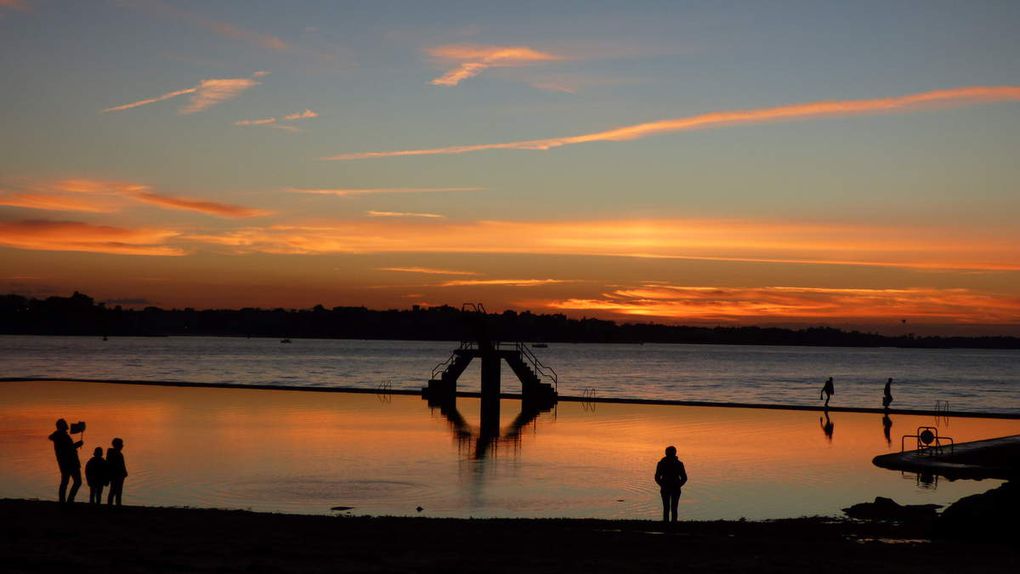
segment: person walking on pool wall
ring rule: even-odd
[[[103,458],[103,448],[97,446],[94,450],[94,456],[86,463],[85,470],[85,474],[86,482],[89,488],[89,504],[102,504],[102,493],[104,488],[108,482],[107,461]]]
[[[81,471],[81,465],[77,450],[83,445],[83,441],[73,441],[68,432],[69,426],[65,419],[61,418],[56,421],[56,430],[47,437],[52,441],[61,478],[59,485],[58,499],[60,503],[73,503],[82,482]],[[71,491],[67,492],[68,481],[71,481]]]
[[[891,385],[893,381],[893,378],[888,378],[884,388],[883,404],[883,408],[887,411],[889,410],[889,407],[893,399],[891,392]]]
[[[829,377],[826,381],[821,391],[820,396],[820,401],[823,397],[825,400],[824,406],[827,410],[829,406],[829,402],[834,393],[834,385],[833,378]]]
[[[107,450],[107,466],[110,485],[107,501],[108,506],[115,504],[119,507],[122,503],[122,493],[124,481],[128,475],[126,468],[125,460],[122,452],[123,446],[123,440],[115,437],[112,441],[112,447]]]
[[[663,507],[663,522],[678,522],[678,505],[682,487],[689,480],[683,463],[677,456],[677,450],[675,446],[668,446],[665,450],[665,456],[658,462],[655,473],[654,480],[660,487],[660,491]]]

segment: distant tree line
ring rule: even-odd
[[[480,316],[476,313],[447,306],[393,310],[372,310],[362,307],[322,307],[295,310],[254,308],[197,310],[191,308],[166,310],[155,307],[136,309],[110,308],[86,295],[76,292],[69,297],[29,298],[14,294],[0,295],[0,334],[107,336],[217,336],[301,338],[440,340],[459,340],[467,338]],[[618,324],[612,321],[588,318],[573,319],[561,314],[540,314],[508,310],[502,313],[484,315],[484,323],[493,338],[506,341],[612,343],[664,343],[857,347],[974,348],[1020,349],[1020,338],[1000,336],[969,337],[913,336],[891,336],[825,327],[800,329],[770,328],[748,326],[732,327],[677,326],[651,323]]]

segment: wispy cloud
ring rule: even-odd
[[[190,95],[189,103],[180,109],[180,114],[190,114],[203,111],[215,105],[235,98],[248,89],[260,84],[258,79],[266,76],[269,72],[259,71],[248,77],[234,78],[203,79],[198,85],[188,88],[172,91],[162,95],[104,109],[103,113],[123,111],[167,100],[185,95]]]
[[[546,285],[567,283],[570,281],[555,279],[466,279],[464,280],[450,280],[439,284],[440,287],[490,286],[529,287],[534,287]]]
[[[378,194],[419,193],[473,192],[485,191],[482,187],[447,187],[417,188],[397,187],[395,188],[288,188],[286,191],[293,193],[300,193],[318,195],[330,195],[340,197],[347,197]]]
[[[319,117],[319,114],[311,110],[306,108],[304,111],[285,115],[283,117],[284,120],[292,121],[306,119],[310,119]]]
[[[0,0],[0,9],[11,9],[15,10],[24,11],[28,10],[28,4],[23,0]]]
[[[645,258],[800,265],[827,265],[966,270],[1020,270],[1020,255],[1013,246],[1020,238],[1016,233],[1000,229],[948,231],[939,227],[861,225],[817,222],[693,219],[565,221],[493,221],[455,222],[393,218],[377,218],[308,225],[283,225],[249,228],[192,237],[195,241],[235,247],[234,252],[302,253],[507,253]]]
[[[20,221],[0,221],[0,245],[22,249],[50,251],[71,251],[131,255],[176,256],[185,254],[182,249],[165,245],[166,241],[176,236],[177,232],[165,229],[147,228],[131,229],[97,225],[73,221],[24,220]]]
[[[379,271],[384,271],[406,273],[412,273],[438,275],[466,276],[477,275],[480,273],[470,271],[443,269],[439,268],[417,267],[385,267],[376,269]]]
[[[581,311],[602,311],[617,315],[664,318],[689,322],[702,321],[727,323],[754,320],[792,321],[836,319],[872,320],[876,319],[897,320],[904,318],[925,321],[969,323],[1015,323],[1020,321],[1020,301],[1013,297],[1000,296],[963,289],[910,288],[892,289],[796,287],[784,286],[754,287],[683,286],[652,283],[631,288],[614,290],[594,299],[572,299],[549,301],[543,305],[551,309]]]
[[[321,158],[328,160],[349,160],[393,157],[459,154],[489,150],[546,150],[571,145],[596,142],[614,142],[634,140],[660,134],[708,129],[729,126],[818,118],[850,116],[913,111],[918,110],[957,107],[985,103],[1020,100],[1020,86],[972,86],[924,92],[895,97],[874,99],[823,101],[774,107],[714,112],[692,116],[644,123],[573,136],[508,142],[406,150],[345,153]]]
[[[238,25],[205,17],[158,0],[136,0],[127,3],[152,10],[157,13],[179,19],[193,26],[204,29],[226,38],[244,41],[256,46],[270,50],[284,52],[292,49],[288,43],[273,35],[255,31]]]
[[[272,212],[264,210],[204,200],[160,195],[148,192],[139,192],[132,196],[135,200],[169,209],[188,211],[228,218],[248,218],[268,215]]]
[[[108,213],[118,211],[118,206],[110,202],[100,202],[65,196],[36,193],[12,193],[0,192],[0,206],[14,207],[37,210],[96,213]]]
[[[280,122],[295,121],[319,117],[317,113],[309,109],[306,109],[302,112],[284,115],[282,118],[272,117],[253,119],[246,119],[235,121],[233,125],[240,126],[257,126],[270,127],[286,131],[295,132],[301,131],[298,127]]]
[[[264,210],[193,198],[162,195],[154,193],[149,186],[136,183],[83,179],[70,179],[58,181],[48,185],[46,189],[60,192],[120,197],[131,201],[154,205],[167,209],[188,211],[226,218],[247,218],[267,215],[271,213]],[[93,209],[94,212],[102,209]]]
[[[455,86],[464,80],[476,76],[486,69],[497,67],[516,67],[559,60],[561,57],[525,46],[505,46],[470,44],[453,44],[429,48],[427,52],[432,58],[457,65],[439,77],[432,80],[430,84],[442,86]]]
[[[375,210],[370,210],[365,213],[372,217],[393,217],[398,218],[403,217],[418,218],[435,219],[444,218],[444,215],[432,213],[408,212],[379,211]]]

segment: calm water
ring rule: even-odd
[[[947,400],[954,410],[1020,413],[1020,351],[984,350],[869,349],[696,345],[624,345],[554,344],[534,352],[559,373],[561,395],[582,395],[590,388],[599,396],[817,405],[819,389],[825,378],[833,375],[837,386],[833,405],[880,407],[883,386],[887,377],[894,377],[894,407],[932,409],[936,400]],[[290,345],[271,339],[216,338],[113,338],[105,342],[97,338],[0,336],[1,377],[21,376],[357,387],[375,389],[386,383],[393,388],[419,389],[430,376],[432,367],[447,358],[455,343],[439,342],[320,340],[295,339]],[[478,366],[474,363],[460,379],[464,390],[478,390]],[[504,367],[504,388],[512,392],[519,387]]]
[[[843,507],[883,495],[904,503],[946,503],[999,485],[999,481],[938,481],[933,487],[920,484],[916,476],[874,468],[870,461],[875,455],[899,449],[898,437],[934,420],[929,417],[893,415],[889,444],[884,435],[881,414],[833,413],[831,439],[825,435],[818,412],[666,406],[563,403],[555,411],[520,420],[518,401],[502,401],[499,437],[486,444],[480,436],[478,401],[461,398],[458,411],[444,415],[413,396],[169,387],[32,381],[0,383],[0,497],[55,499],[57,474],[51,445],[46,438],[57,416],[88,421],[83,462],[94,446],[106,446],[115,435],[123,438],[129,472],[124,499],[129,504],[205,506],[325,514],[334,506],[351,506],[357,514],[413,515],[420,504],[426,516],[657,518],[659,501],[651,474],[665,444],[676,444],[692,478],[681,500],[681,513],[687,519],[760,518],[838,514]],[[964,440],[1020,433],[1020,420],[955,419],[937,421],[943,433]]]

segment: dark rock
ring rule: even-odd
[[[983,493],[964,497],[948,507],[935,523],[934,536],[938,538],[963,539],[979,541],[1001,541],[1016,540],[1020,534],[1020,523],[1017,519],[1020,514],[1020,486],[1012,481]]]
[[[933,504],[917,505],[900,505],[891,499],[883,497],[876,497],[874,502],[856,504],[848,508],[843,509],[843,512],[852,518],[867,520],[900,521],[912,521],[935,520],[937,509],[942,506]]]

